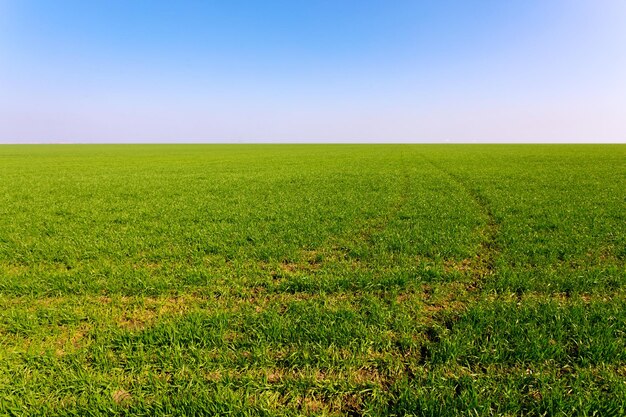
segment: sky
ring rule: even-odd
[[[626,142],[626,0],[269,0],[187,1],[135,0],[0,0],[0,143],[203,142]]]

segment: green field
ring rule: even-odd
[[[626,145],[551,145],[42,145],[0,147],[0,415],[142,415],[349,415],[353,416],[626,415]]]

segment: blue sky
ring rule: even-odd
[[[626,3],[622,0],[582,0],[292,1],[261,1],[55,0],[0,0],[0,142],[275,142],[328,141],[353,142],[498,142],[626,142]]]

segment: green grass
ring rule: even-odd
[[[244,415],[404,415],[427,416],[504,415],[626,415],[626,146],[490,146],[206,145],[42,146],[0,146],[0,414],[61,416]]]

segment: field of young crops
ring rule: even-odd
[[[0,415],[113,415],[393,415],[442,416],[469,415],[626,415],[626,146],[346,145],[40,145],[0,147]]]

